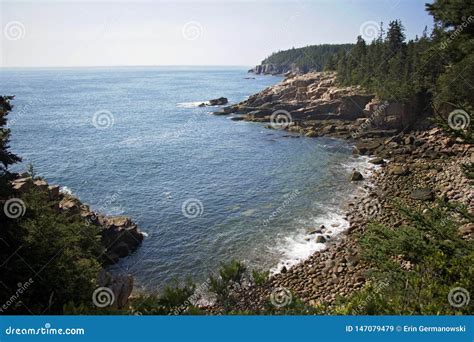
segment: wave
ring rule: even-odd
[[[366,192],[365,186],[372,186],[370,182],[365,182],[355,185],[356,189],[338,194],[341,199],[339,206],[335,206],[319,204],[316,205],[324,210],[324,214],[314,217],[310,226],[314,228],[308,231],[308,224],[299,224],[304,226],[291,235],[281,238],[274,247],[270,248],[272,252],[274,252],[281,256],[277,265],[270,269],[271,274],[279,273],[284,268],[288,269],[307,259],[316,252],[323,250],[327,247],[327,243],[320,243],[316,242],[317,236],[322,236],[328,240],[334,239],[335,237],[349,228],[350,224],[346,217],[346,208],[348,194],[358,196]],[[370,157],[363,156],[356,158],[352,158],[341,165],[343,169],[347,170],[348,176],[353,169],[360,171],[366,178],[370,176],[374,170],[380,167],[369,163]],[[313,231],[321,229],[321,232],[315,233]]]
[[[196,102],[187,102],[179,103],[178,102],[177,107],[182,108],[196,108],[200,106],[200,105],[204,103],[204,104],[209,105],[209,102],[207,101],[200,101]]]

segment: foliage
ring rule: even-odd
[[[411,105],[409,112],[412,120],[423,114],[431,114],[430,101],[446,115],[448,113],[445,103],[455,104],[455,108],[466,108],[468,113],[474,109],[474,97],[472,89],[474,70],[474,4],[461,0],[451,1],[445,0],[437,0],[427,6],[427,10],[434,17],[435,25],[430,37],[426,28],[421,37],[406,42],[403,24],[398,20],[390,21],[386,34],[381,26],[381,35],[368,44],[359,36],[355,45],[349,53],[339,52],[335,68],[338,73],[338,81],[343,85],[361,85],[378,96],[381,100],[396,101]]]
[[[448,300],[449,291],[460,286],[472,294],[474,290],[473,268],[474,256],[474,246],[472,242],[462,239],[457,231],[461,220],[451,215],[463,215],[465,219],[472,221],[472,217],[461,207],[439,203],[438,206],[424,214],[419,212],[401,208],[412,224],[394,229],[377,224],[371,225],[361,238],[360,242],[365,260],[374,266],[370,274],[371,280],[364,289],[354,295],[335,309],[336,313],[357,314],[388,314],[392,315],[403,314],[437,315],[442,314],[472,314],[472,306],[453,307]]]
[[[194,307],[190,301],[190,299],[193,295],[195,290],[195,285],[189,278],[185,283],[181,285],[177,282],[164,288],[162,295],[158,296],[154,294],[144,294],[134,297],[130,301],[128,311],[133,314],[144,315],[163,315],[196,314],[200,314],[200,310]]]
[[[209,278],[209,285],[210,291],[216,294],[218,303],[225,308],[230,308],[234,302],[234,299],[231,292],[233,285],[240,283],[245,272],[246,268],[244,264],[235,260],[233,260],[227,263],[221,263],[221,267],[219,272],[219,276],[216,277],[211,275]]]
[[[96,286],[95,282],[97,274],[100,268],[99,258],[103,251],[100,241],[99,232],[95,226],[88,225],[78,217],[68,217],[56,210],[57,203],[50,201],[47,192],[43,192],[36,188],[32,188],[29,192],[22,194],[21,198],[26,208],[24,216],[14,219],[3,216],[0,237],[3,245],[0,251],[0,259],[6,261],[2,268],[2,273],[9,276],[2,278],[3,285],[0,289],[0,297],[2,302],[6,302],[16,291],[19,283],[25,283],[29,278],[33,279],[33,284],[18,297],[7,310],[13,313],[61,313],[64,304],[69,302],[78,303],[91,303],[91,295]]]
[[[8,197],[11,193],[11,188],[8,183],[12,178],[12,174],[8,170],[9,165],[10,166],[22,160],[19,157],[9,151],[9,144],[11,131],[7,126],[7,117],[9,113],[13,107],[10,103],[14,96],[0,96],[0,198],[4,198]]]
[[[331,69],[335,61],[333,56],[340,51],[347,51],[351,48],[353,44],[324,44],[322,45],[313,45],[300,48],[294,48],[287,50],[275,52],[260,63],[265,64],[272,64],[289,66],[293,65],[299,68],[302,72],[315,71],[321,71],[324,69]]]
[[[264,271],[252,270],[252,277],[254,284],[258,285],[262,285],[263,284],[268,280],[270,272],[268,271]]]

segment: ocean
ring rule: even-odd
[[[140,289],[152,290],[188,277],[201,282],[223,262],[235,259],[244,261],[250,269],[270,269],[274,272],[297,263],[323,247],[308,231],[323,224],[336,234],[348,227],[344,217],[344,205],[358,188],[348,181],[352,168],[365,167],[366,159],[351,157],[352,146],[347,142],[329,138],[306,138],[280,130],[267,129],[265,124],[233,121],[227,116],[210,115],[219,107],[198,107],[199,103],[223,96],[236,103],[259,91],[280,81],[282,77],[249,75],[244,67],[122,67],[110,68],[0,69],[1,93],[16,96],[9,123],[12,133],[11,150],[23,158],[23,163],[14,167],[16,171],[25,170],[27,164],[32,163],[37,173],[51,184],[58,184],[103,214],[130,216],[147,236],[137,251],[110,268],[111,272],[133,274]]]

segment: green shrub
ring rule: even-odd
[[[1,278],[4,285],[0,287],[0,296],[2,303],[15,292],[19,283],[24,283],[29,279],[33,279],[33,284],[25,291],[8,307],[8,312],[17,313],[61,313],[64,304],[70,302],[78,304],[84,303],[91,304],[91,295],[96,286],[96,277],[100,267],[99,259],[103,251],[100,241],[99,230],[94,226],[89,226],[78,217],[67,217],[56,209],[57,203],[49,200],[47,192],[42,192],[36,188],[32,188],[29,192],[23,194],[21,198],[26,208],[24,216],[14,219],[3,217],[2,219],[5,224],[0,231],[0,237],[3,245],[0,251],[0,259],[6,261],[2,268],[2,273],[9,276]]]
[[[423,315],[456,314],[473,314],[472,304],[458,307],[453,306],[448,299],[450,291],[456,288],[462,288],[470,293],[474,293],[474,251],[473,242],[462,239],[458,233],[458,228],[463,220],[473,220],[464,208],[439,203],[437,207],[424,213],[402,209],[412,224],[394,229],[377,224],[370,225],[360,240],[363,256],[373,267],[369,274],[371,282],[366,287],[336,309],[338,313],[344,312],[350,314],[389,314],[394,315],[419,314]]]
[[[264,271],[252,270],[252,276],[253,282],[257,285],[261,285],[265,283],[268,280],[270,272],[268,271]]]

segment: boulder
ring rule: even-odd
[[[400,176],[404,176],[408,174],[409,172],[408,168],[406,166],[402,165],[390,165],[388,170],[389,172],[389,174]]]
[[[323,243],[327,242],[327,240],[324,236],[320,235],[316,237],[316,243]]]
[[[15,180],[11,182],[13,190],[22,193],[27,192],[34,184],[32,178],[30,177],[23,177],[25,178],[20,178]]]
[[[68,214],[72,215],[75,214],[80,214],[81,210],[81,207],[82,203],[77,199],[73,197],[65,197],[60,201],[59,206],[59,208],[64,211]]]
[[[45,181],[41,179],[34,180],[34,184],[39,190],[44,191],[48,191],[48,183]]]
[[[350,180],[353,181],[362,181],[364,178],[362,174],[358,171],[354,170],[351,175],[351,176]]]
[[[371,163],[375,165],[381,165],[385,164],[385,160],[383,158],[377,157],[376,158],[372,158],[374,159],[369,160],[369,163]]]
[[[368,141],[366,142],[358,142],[355,147],[356,147],[360,154],[364,154],[362,155],[369,154],[373,154],[374,151],[381,146],[381,143],[377,141]]]
[[[211,106],[224,105],[228,103],[228,99],[224,97],[220,97],[220,98],[209,100],[209,105]]]
[[[109,299],[113,300],[109,306],[120,309],[125,307],[132,292],[134,283],[134,280],[132,276],[128,274],[126,275],[113,275],[109,273],[102,269],[99,273],[97,277],[97,283],[99,287],[104,287],[108,289],[113,293],[113,297]]]
[[[432,201],[434,198],[434,194],[431,188],[421,188],[420,189],[416,189],[411,192],[410,197],[415,200],[426,201]]]
[[[468,223],[460,227],[459,228],[458,230],[461,236],[465,237],[469,237],[473,235],[474,235],[474,223]]]
[[[56,185],[52,185],[48,186],[48,191],[50,200],[57,201],[55,200],[59,200],[60,194],[60,187]]]

